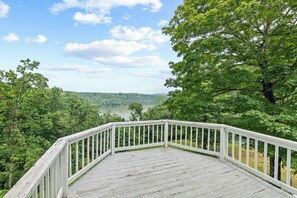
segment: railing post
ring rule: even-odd
[[[166,149],[168,146],[168,121],[165,121],[164,126],[164,145]]]
[[[64,148],[61,154],[61,182],[63,189],[63,193],[62,197],[66,197],[65,198],[68,196],[68,146],[69,148],[68,143],[67,143]]]
[[[226,134],[226,132],[223,126],[221,126],[220,129],[220,161],[224,161],[226,153],[226,139],[227,141],[226,137],[227,139]]]
[[[111,137],[111,141],[110,139],[111,143],[110,141],[111,147],[111,155],[114,155],[115,153],[115,124],[113,124],[112,126]]]

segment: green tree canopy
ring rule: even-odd
[[[137,121],[141,120],[142,116],[143,107],[141,103],[134,102],[130,104],[128,108],[128,110],[131,110],[131,115],[130,120],[133,121]]]
[[[164,33],[170,36],[173,48],[181,59],[178,63],[170,63],[174,77],[166,81],[167,86],[176,88],[168,101],[168,105],[174,117],[182,119],[205,121],[220,122],[296,140],[297,136],[296,120],[297,90],[297,1],[291,0],[267,0],[263,1],[253,0],[205,0],[201,1],[191,0],[185,0],[183,4],[178,7],[168,26],[163,29]]]

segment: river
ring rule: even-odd
[[[100,110],[101,113],[105,113],[109,111],[113,114],[114,113],[118,114],[119,115],[125,119],[125,120],[129,120],[130,114],[130,110],[128,110],[128,106],[117,106],[115,107],[101,107]],[[149,107],[150,108],[154,106],[155,105],[143,105],[143,110],[144,108],[143,112],[147,111]]]

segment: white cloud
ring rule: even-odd
[[[150,27],[142,27],[138,28],[125,26],[116,26],[111,29],[111,35],[113,38],[120,39],[128,40],[133,41],[141,41],[145,43],[156,44],[164,43],[165,42],[169,41],[169,37],[165,35],[162,34],[161,30],[154,30]]]
[[[83,24],[91,24],[106,23],[110,23],[112,18],[105,15],[100,13],[98,14],[92,13],[88,14],[84,14],[80,12],[77,12],[73,17],[73,19]]]
[[[36,39],[33,39],[32,42],[35,42],[41,44],[46,42],[47,40],[47,38],[43,35],[39,34]]]
[[[162,27],[167,25],[168,23],[168,21],[166,20],[160,20],[158,24],[158,26]]]
[[[10,7],[6,4],[0,0],[0,18],[4,18],[7,17],[7,16],[9,12]]]
[[[149,7],[151,12],[156,12],[160,10],[163,5],[160,0],[63,0],[62,2],[56,3],[51,7],[50,11],[55,14],[67,9],[76,8],[82,9],[89,13],[85,15],[94,14],[100,16],[99,18],[107,18],[112,19],[109,17],[111,9],[118,7],[122,7],[122,6],[131,8],[140,5],[144,6]],[[108,22],[110,22],[109,19]]]
[[[112,40],[105,40],[95,41],[90,43],[84,44],[74,43],[70,43],[66,44],[64,50],[67,54],[74,55],[79,57],[88,58],[104,57],[123,56],[127,56],[137,51],[150,48],[150,46],[148,45],[133,41],[119,41],[111,39]]]
[[[93,68],[89,66],[83,65],[67,64],[63,64],[65,65],[49,66],[43,66],[42,68],[49,70],[56,71],[73,71],[81,73],[91,73],[89,74],[100,73],[107,72],[111,70],[110,68]]]
[[[48,78],[61,78],[62,76],[60,74],[56,73],[48,72],[50,73],[44,73],[44,76]]]
[[[117,56],[113,57],[95,57],[94,60],[96,60],[98,63],[106,65],[120,66],[131,67],[137,67],[156,66],[160,66],[168,64],[163,60],[163,59],[158,56],[144,56],[140,57],[122,56]]]
[[[122,17],[123,19],[128,20],[130,19],[130,14],[129,13],[125,13]]]
[[[139,51],[144,50],[151,51],[151,45],[145,44],[140,42],[132,41],[122,41],[124,40],[119,41],[111,39],[113,40],[106,40],[96,41],[89,43],[84,44],[74,43],[69,43],[63,48],[66,54],[95,61],[99,63],[104,65],[123,66],[127,67],[148,66],[166,65],[166,62],[157,56],[132,56],[132,54]]]
[[[9,33],[8,35],[3,37],[4,40],[8,42],[10,42],[19,41],[19,37],[14,33]]]

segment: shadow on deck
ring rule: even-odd
[[[282,197],[292,197],[291,195],[229,163],[223,163],[216,158],[172,148],[157,148],[119,153],[113,156],[109,156],[81,177],[69,187],[68,198],[85,197],[91,198],[94,197],[191,197],[259,197],[263,198]]]

